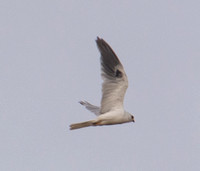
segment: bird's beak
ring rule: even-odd
[[[132,121],[135,122],[135,120]]]

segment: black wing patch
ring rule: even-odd
[[[104,40],[99,38],[98,36],[96,42],[99,50],[101,54],[101,64],[103,72],[109,76],[114,78],[118,77],[116,78],[120,78],[124,75],[123,74],[119,69],[118,71],[117,66],[121,65],[121,63],[115,53],[112,49]]]
[[[121,78],[122,76],[122,72],[118,70],[117,70],[115,75],[116,77]]]

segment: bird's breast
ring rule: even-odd
[[[100,124],[101,125],[105,125],[118,124],[122,123],[127,122],[127,120],[124,114],[124,111],[110,111],[112,112],[108,112],[106,113],[101,115],[97,118]]]

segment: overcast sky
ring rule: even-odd
[[[11,0],[6,1],[2,0],[0,4],[0,138],[0,171],[101,171],[179,171],[200,170],[200,34],[200,0],[182,0],[126,0],[122,1],[114,0],[90,1],[54,0],[21,0],[17,1]],[[135,116],[135,123],[129,123],[121,125],[98,127],[91,127],[72,131],[68,130],[70,124],[89,120],[96,117],[79,104],[78,100],[88,100],[91,104],[99,105],[101,98],[100,55],[96,46],[95,40],[98,35],[109,43],[121,60],[129,79],[129,86],[125,99],[125,109]]]

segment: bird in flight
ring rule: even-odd
[[[97,38],[96,43],[101,55],[100,60],[101,58],[101,75],[103,80],[102,89],[102,94],[101,105],[100,107],[92,105],[86,101],[80,101],[80,104],[86,107],[86,109],[87,109],[92,112],[97,116],[96,119],[84,122],[72,124],[70,126],[70,130],[78,129],[80,128],[92,126],[96,126],[109,125],[120,124],[130,122],[135,122],[134,120],[134,116],[132,115],[128,112],[124,110],[123,103],[125,94],[128,87],[128,80],[126,74],[122,65],[115,53],[106,41],[98,37]]]

